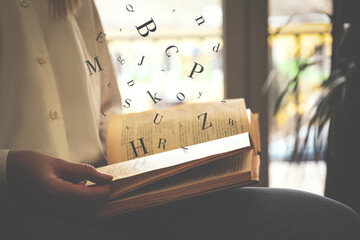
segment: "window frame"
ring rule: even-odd
[[[223,68],[224,74],[224,94],[226,98],[245,98],[247,106],[251,110],[260,114],[261,144],[261,153],[260,176],[261,181],[257,186],[269,186],[268,167],[268,124],[269,116],[268,93],[263,93],[262,90],[268,74],[269,66],[267,37],[268,37],[268,0],[223,0],[223,29],[224,51],[224,64]]]

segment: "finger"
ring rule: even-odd
[[[71,180],[79,182],[80,181],[85,180],[89,180],[95,183],[101,184],[110,183],[113,177],[111,175],[97,171],[93,166],[86,164],[72,163],[64,161],[63,160],[60,169],[62,174],[66,181],[67,180]]]
[[[41,218],[48,219],[52,216],[56,219],[62,217],[70,217],[71,219],[75,217],[80,217],[89,213],[98,205],[106,199],[109,194],[111,189],[110,184],[91,187],[87,187],[83,185],[74,184],[60,179],[54,180],[49,187],[52,191],[47,191],[48,193],[40,196],[36,196],[34,199],[29,199],[26,204],[21,206],[22,212],[29,212],[29,216],[35,213]]]
[[[54,185],[55,198],[64,203],[75,204],[89,205],[97,204],[106,199],[111,192],[111,188],[110,184],[94,186],[90,187],[78,184],[74,184],[60,179],[57,180]]]

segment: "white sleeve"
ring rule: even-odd
[[[6,177],[6,166],[7,158],[9,150],[7,149],[0,149],[0,194],[5,189],[7,184]]]
[[[121,99],[116,77],[109,51],[106,41],[102,42],[104,43],[98,44],[99,50],[99,54],[101,57],[104,66],[107,66],[105,70],[100,73],[101,79],[101,110],[106,114],[105,118],[102,114],[100,117],[100,133],[99,133],[104,152],[106,153],[106,144],[107,132],[109,120],[111,115],[116,114],[121,114]],[[95,27],[101,31],[104,31],[102,26],[100,20],[96,7],[93,1],[91,1],[94,13]],[[110,87],[107,86],[111,83]]]

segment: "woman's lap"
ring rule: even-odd
[[[109,229],[119,229],[119,222],[124,228],[124,232],[131,239],[142,239],[146,237],[152,239],[204,239],[208,240],[217,239],[346,239],[360,239],[360,218],[356,213],[346,206],[336,201],[313,194],[295,190],[264,188],[255,188],[249,187],[220,192],[200,197],[185,200],[137,212],[109,220],[105,222]]]
[[[199,240],[204,239],[208,240],[249,239],[354,239],[360,239],[360,217],[348,207],[336,201],[316,195],[300,191],[284,189],[246,187],[209,194],[135,212],[90,224],[85,224],[81,222],[63,223],[40,223],[30,222],[28,228],[27,239],[32,239],[31,235],[36,236],[36,239],[113,239],[136,240],[145,239],[190,240],[194,239]]]

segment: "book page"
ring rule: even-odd
[[[227,153],[231,154],[238,150],[250,148],[250,141],[249,132],[244,133],[224,138],[214,140],[190,146],[187,147],[187,150],[180,149],[176,149],[152,155],[105,166],[97,169],[98,171],[107,173],[113,175],[113,181],[130,177],[152,171],[167,168],[197,160],[203,159],[204,160],[212,158],[217,158],[226,154]],[[92,185],[90,182],[86,185]]]
[[[137,113],[118,115],[111,116],[108,133],[107,148],[108,163],[111,164],[180,148],[250,131],[249,122],[247,117],[245,103],[243,99],[235,99],[218,102],[206,103],[184,104],[168,108]]]
[[[248,173],[249,178],[246,180],[250,180],[250,173],[252,165],[253,153],[253,149],[248,151],[242,152],[229,156],[223,158],[219,160],[196,167],[189,170],[181,173],[156,182],[155,184],[151,184],[131,192],[125,196],[120,196],[120,198],[126,198],[130,196],[143,195],[159,191],[161,192],[166,191],[180,189],[186,186],[190,186],[202,182],[206,185],[209,180],[217,179],[220,181],[225,178],[229,176],[234,176],[238,181],[241,179],[240,174],[244,173]]]
[[[146,194],[149,192],[158,191],[162,191],[174,189],[179,189],[185,186],[189,186],[194,184],[198,182],[205,182],[211,179],[223,178],[226,176],[235,175],[239,176],[240,173],[250,172],[253,158],[253,150],[243,152],[233,155],[229,156],[219,161],[216,161],[194,168],[180,174],[164,179],[159,182],[150,185],[138,190],[128,195]]]
[[[251,131],[252,139],[254,142],[254,147],[257,155],[261,153],[261,142],[260,133],[259,118],[259,114],[257,113],[253,114],[252,112],[251,117]]]
[[[210,163],[193,168],[187,171],[159,181],[141,188],[112,200],[99,207],[93,215],[97,217],[107,217],[137,210],[152,206],[154,206],[173,201],[226,189],[257,183],[259,179],[253,179],[251,173],[253,166],[253,150],[238,153]]]

